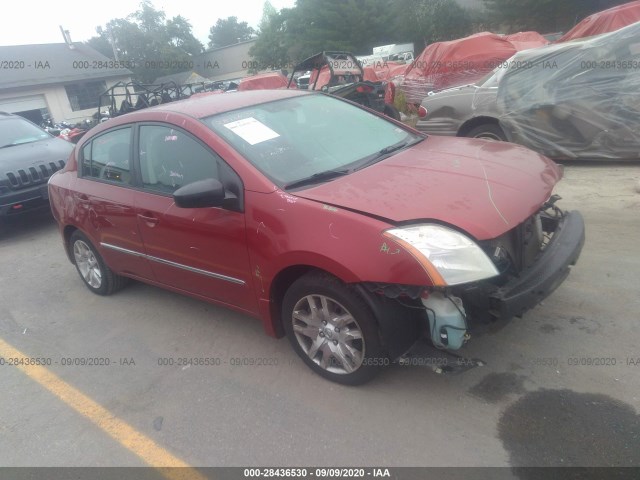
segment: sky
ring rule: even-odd
[[[123,18],[137,10],[140,4],[140,0],[81,0],[77,2],[49,0],[24,0],[20,2],[13,0],[3,7],[4,12],[0,17],[0,46],[48,43],[60,43],[64,42],[59,25],[69,31],[72,41],[84,41],[96,35],[95,27],[104,25],[113,18]],[[245,21],[252,27],[256,28],[262,15],[264,0],[210,0],[202,2],[190,0],[151,0],[155,8],[164,11],[168,19],[181,14],[191,23],[195,37],[207,47],[209,28],[214,25],[218,19],[236,16],[240,22]],[[271,4],[278,10],[292,7],[296,0],[270,0]]]

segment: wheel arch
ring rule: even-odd
[[[282,302],[287,291],[294,282],[304,275],[312,271],[324,273],[339,278],[334,273],[313,265],[304,264],[288,265],[278,272],[273,278],[270,285],[269,294],[269,316],[268,320],[271,324],[269,331],[273,332],[278,339],[286,336],[282,322]]]
[[[323,273],[334,277],[352,288],[352,292],[360,298],[371,312],[379,330],[380,340],[392,358],[396,358],[407,350],[417,339],[419,335],[420,321],[415,311],[406,310],[390,299],[372,293],[363,287],[361,282],[350,283],[346,282],[333,272],[316,266],[303,264],[288,266],[277,273],[270,285],[270,314],[271,330],[278,339],[285,336],[282,315],[282,307],[284,296],[291,285],[297,280],[308,273],[313,272]]]
[[[463,123],[459,129],[457,135],[459,137],[465,137],[470,131],[479,126],[487,124],[491,125],[495,125],[501,127],[498,119],[494,117],[486,116],[479,116],[470,119]]]
[[[74,232],[79,230],[78,228],[72,225],[68,225],[64,227],[63,232],[64,248],[68,258],[71,263],[75,265],[75,260],[72,253],[71,249],[70,240]]]

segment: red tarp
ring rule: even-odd
[[[407,64],[390,61],[381,61],[379,62],[373,62],[370,66],[364,67],[366,72],[367,69],[371,69],[375,72],[376,78],[380,81],[387,81],[391,79],[400,75],[404,75],[406,71],[410,66],[410,64]]]
[[[584,19],[557,41],[559,43],[615,31],[626,26],[640,21],[640,1],[634,1],[629,3],[596,13]]]
[[[428,46],[411,65],[406,72],[400,88],[405,94],[409,103],[419,104],[429,91],[434,91],[475,82],[493,70],[520,50],[546,45],[548,42],[541,36],[535,32],[525,32],[507,36],[502,36],[488,32],[483,32],[467,37],[451,41],[435,43]]]
[[[531,31],[526,32],[519,32],[514,34],[506,35],[505,38],[514,45],[517,51],[521,51],[546,45],[549,43],[542,35],[537,32]]]
[[[309,83],[309,89],[314,90],[320,90],[323,86],[328,85],[331,78],[331,74],[328,65],[324,65],[318,75],[318,70],[314,69],[311,73]],[[340,72],[336,72],[336,80],[340,81],[344,81],[344,83],[352,83],[352,81],[349,77],[349,74],[354,75],[359,75],[359,69],[354,67]],[[379,80],[373,68],[369,67],[363,67],[363,80],[366,81],[377,82]],[[318,82],[316,83],[316,77],[318,77]],[[345,76],[346,73],[346,78],[340,78]]]
[[[270,72],[266,73],[260,74],[241,79],[238,87],[238,91],[254,90],[261,89],[273,89],[286,88],[288,84],[288,78],[279,72]]]

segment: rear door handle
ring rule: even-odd
[[[149,213],[147,214],[137,214],[137,217],[141,220],[145,222],[149,227],[153,227],[157,225],[159,221],[159,219],[153,216]]]
[[[79,205],[85,206],[85,207],[90,204],[90,202],[88,196],[84,194],[77,194],[76,197],[76,199]]]

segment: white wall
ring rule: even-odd
[[[13,98],[39,94],[44,95],[48,110],[54,122],[67,121],[70,123],[76,123],[91,118],[93,114],[97,112],[97,108],[93,108],[84,110],[73,111],[65,90],[64,85],[50,85],[48,86],[38,86],[26,88],[14,89],[7,91],[0,92],[0,100],[4,100]],[[127,82],[131,81],[130,77],[122,76],[124,77],[117,77],[106,80],[106,85],[108,89],[120,81]]]

